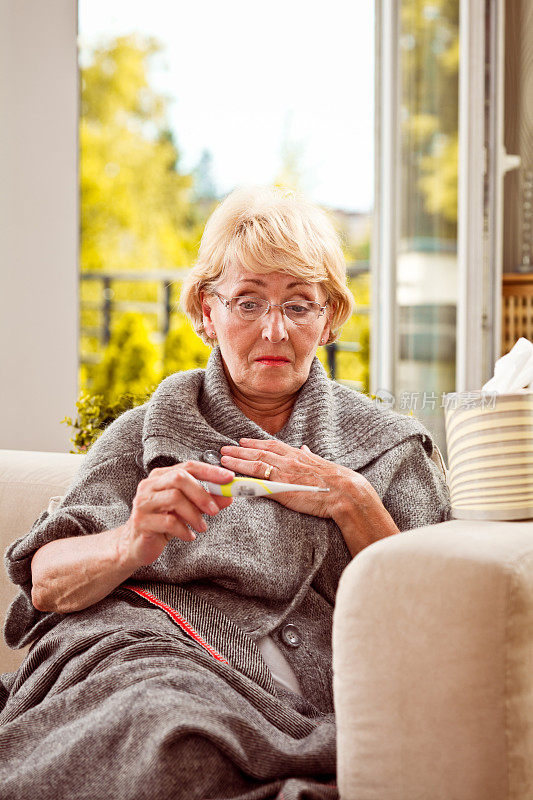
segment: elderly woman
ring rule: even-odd
[[[317,347],[333,341],[353,308],[340,245],[328,217],[316,207],[282,192],[256,189],[235,191],[214,211],[205,229],[197,263],[184,286],[182,302],[198,334],[214,346],[207,367],[164,378],[148,402],[119,416],[93,445],[57,510],[43,513],[29,533],[9,548],[6,559],[10,577],[22,587],[8,614],[4,635],[12,648],[34,643],[19,672],[0,678],[0,794],[4,800],[38,798],[241,798],[336,798],[331,633],[336,590],[341,573],[354,555],[377,539],[449,518],[449,498],[444,480],[432,458],[434,446],[427,430],[416,420],[376,406],[366,396],[330,381],[316,356]],[[234,500],[209,493],[204,482],[227,483],[235,474],[330,489],[326,492],[294,492]]]

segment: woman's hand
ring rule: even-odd
[[[328,461],[313,453],[304,444],[299,450],[276,440],[240,439],[240,446],[225,446],[221,448],[222,464],[236,472],[264,479],[267,465],[271,465],[270,479],[275,481],[327,487],[331,490],[327,493],[288,492],[272,495],[273,499],[293,510],[319,517],[332,518],[340,529],[352,556],[373,542],[399,532],[398,528],[373,487],[360,473]]]
[[[190,461],[170,467],[153,469],[149,476],[138,484],[129,519],[117,528],[93,534],[56,539],[40,547],[32,557],[32,602],[37,610],[66,613],[86,608],[102,599],[132,575],[139,567],[150,564],[159,557],[170,539],[178,538],[190,542],[196,537],[187,525],[204,532],[207,526],[201,514],[214,515],[231,503],[233,499],[210,495],[200,484],[199,479],[222,484],[233,479],[234,473],[221,467]]]
[[[177,538],[187,542],[195,540],[196,536],[187,525],[199,532],[206,532],[207,526],[202,514],[213,516],[231,504],[232,498],[211,495],[200,484],[199,479],[221,484],[229,482],[235,477],[233,472],[225,468],[194,461],[189,461],[169,467],[154,468],[146,479],[139,482],[133,502],[130,517],[124,528],[124,533],[120,547],[122,560],[148,566],[159,557],[170,539]]]
[[[221,448],[222,465],[237,472],[264,480],[268,465],[273,467],[268,478],[273,481],[330,488],[328,493],[318,492],[314,493],[288,492],[272,495],[272,499],[293,510],[324,518],[334,517],[341,500],[341,494],[346,481],[358,477],[353,471],[315,455],[304,445],[299,449],[275,440],[240,439],[240,446],[225,446]],[[362,482],[366,482],[363,476],[359,476]]]

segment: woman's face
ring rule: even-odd
[[[281,308],[271,308],[267,314],[254,321],[243,320],[235,311],[231,312],[216,296],[202,293],[203,323],[208,335],[216,335],[226,369],[237,389],[245,395],[283,398],[298,391],[308,377],[311,364],[319,344],[326,341],[329,335],[329,308],[311,324],[299,325],[286,318]],[[228,299],[238,296],[252,296],[265,299],[275,305],[291,300],[306,300],[325,304],[326,296],[324,288],[319,284],[307,282],[282,272],[261,275],[232,265],[223,280],[215,287],[219,294]]]

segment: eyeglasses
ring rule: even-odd
[[[327,303],[323,306],[316,302],[310,301],[290,301],[280,304],[272,304],[267,300],[254,296],[240,296],[228,299],[216,292],[212,292],[230,312],[235,313],[245,321],[254,321],[266,315],[273,308],[280,308],[285,316],[297,325],[304,325],[313,323],[324,313]]]

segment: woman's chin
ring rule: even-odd
[[[300,387],[302,382],[298,381],[297,377],[292,370],[281,370],[277,368],[269,369],[263,369],[259,368],[252,371],[247,377],[247,383],[254,392],[260,394],[265,397],[278,397],[295,393]]]

